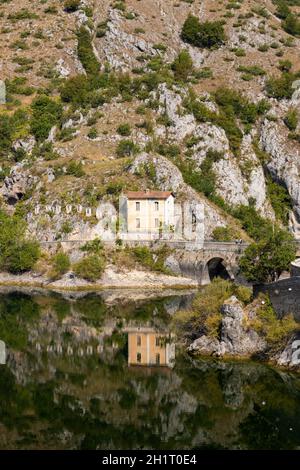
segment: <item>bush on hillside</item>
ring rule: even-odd
[[[45,140],[49,135],[51,128],[56,125],[60,125],[63,110],[61,104],[45,95],[43,95],[36,98],[33,102],[31,106],[32,114],[30,123],[31,133],[35,136],[37,140]]]
[[[100,68],[98,61],[94,53],[94,50],[92,44],[92,40],[90,32],[83,26],[79,30],[77,34],[78,44],[77,50],[79,59],[88,75],[92,76],[96,76],[99,72]]]
[[[181,34],[183,41],[187,42],[195,46],[202,48],[210,48],[218,46],[225,42],[225,34],[222,22],[216,21],[212,21],[214,22],[207,21],[203,23],[199,22],[198,18],[190,14],[184,23]]]
[[[191,57],[188,51],[186,50],[182,50],[175,59],[171,66],[172,70],[173,70],[175,79],[185,81],[190,76],[193,71],[193,62]]]
[[[127,157],[135,155],[138,151],[138,147],[133,141],[129,140],[121,140],[118,145],[116,151],[117,156],[121,158],[122,157]]]
[[[292,97],[293,91],[292,85],[296,77],[292,74],[287,72],[283,72],[280,78],[270,77],[266,83],[266,91],[269,97],[275,98],[279,100],[284,99],[289,99]]]
[[[94,282],[99,279],[100,279],[104,271],[105,267],[105,261],[102,255],[89,254],[89,255],[85,257],[74,265],[74,271],[76,275],[88,281]]]
[[[57,252],[59,253],[56,253],[52,260],[53,269],[53,273],[54,277],[59,277],[67,272],[70,268],[70,260],[69,255],[61,251]]]
[[[64,5],[64,10],[68,13],[72,13],[78,10],[78,9],[80,5],[80,1],[82,0],[65,0]]]

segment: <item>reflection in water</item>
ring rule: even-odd
[[[179,296],[141,301],[128,302],[118,299],[108,303],[98,294],[67,300],[57,295],[27,294],[0,295],[0,336],[6,347],[6,365],[0,366],[0,449],[35,449],[193,449],[222,448],[239,449],[297,449],[300,441],[300,376],[287,372],[278,371],[258,363],[226,362],[193,359],[183,354],[177,346],[175,363],[175,346],[169,330],[171,315],[186,301]],[[135,364],[146,365],[143,367],[131,367]]]
[[[162,366],[173,367],[175,359],[175,350],[174,335],[155,331],[154,329],[141,327],[137,328],[127,328],[128,336],[128,365],[153,366]]]
[[[0,340],[0,365],[5,365],[6,363],[6,346],[4,341]]]

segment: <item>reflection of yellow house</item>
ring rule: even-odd
[[[153,329],[147,328],[127,329],[128,333],[128,365],[155,366],[165,366],[172,367],[175,359],[175,345],[172,339],[172,335],[170,334],[155,332]]]
[[[141,234],[143,239],[152,238],[152,236],[157,237],[162,230],[171,230],[174,225],[174,204],[175,198],[172,192],[164,191],[129,191],[124,195],[127,203],[126,211],[127,225],[127,232],[130,234],[135,234],[140,238]]]

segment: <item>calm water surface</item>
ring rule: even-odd
[[[300,376],[274,369],[258,363],[225,362],[191,359],[176,347],[170,328],[170,321],[175,311],[186,306],[189,301],[188,295],[131,302],[113,293],[90,294],[78,299],[65,299],[57,294],[35,294],[11,293],[0,295],[0,400],[0,449],[182,449],[291,449],[300,448]]]

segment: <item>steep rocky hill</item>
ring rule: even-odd
[[[300,33],[300,2],[296,0],[235,1],[221,0],[81,0],[45,0],[33,2],[28,0],[0,0],[0,78],[6,82],[6,103],[0,106],[1,199],[3,207],[12,212],[16,210],[27,216],[30,230],[44,240],[58,239],[62,236],[72,238],[89,238],[102,230],[95,215],[100,200],[116,202],[122,189],[152,188],[175,191],[179,199],[199,200],[205,203],[206,238],[213,237],[216,226],[229,227],[227,237],[245,236],[237,207],[250,205],[256,213],[290,227],[299,237],[300,217],[299,165],[300,129],[298,122],[300,91],[299,37]],[[93,210],[90,219],[85,212],[48,214],[47,204],[80,204]],[[44,208],[35,214],[34,209],[38,204]]]

